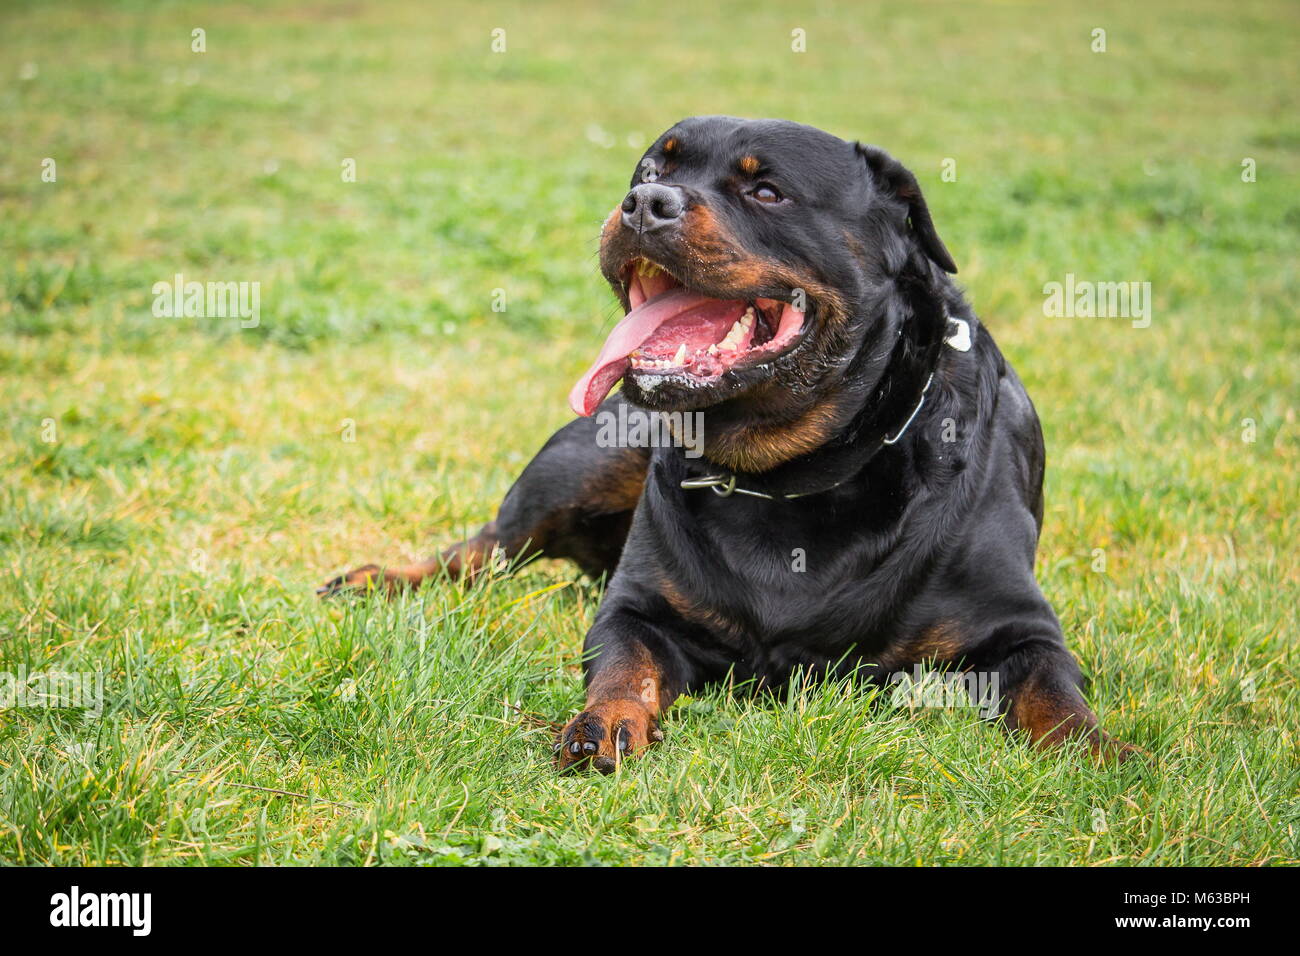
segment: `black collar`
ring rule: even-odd
[[[709,469],[709,462],[687,460],[686,475],[679,483],[684,490],[710,489],[724,498],[736,494],[775,500],[792,500],[829,491],[855,478],[878,453],[899,441],[913,423],[928,397],[945,345],[959,352],[971,348],[971,331],[968,321],[951,317],[937,295],[921,296],[922,309],[932,313],[927,315],[914,310],[913,316],[901,327],[888,366],[870,400],[837,438],[815,450],[762,473],[734,473]]]

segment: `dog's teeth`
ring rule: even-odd
[[[687,351],[686,343],[681,343],[673,358],[672,363],[679,366],[684,364]]]
[[[709,345],[707,350],[709,354],[714,356],[718,355],[719,347],[717,343],[714,343]]]
[[[752,317],[747,316],[735,322],[723,340],[718,344],[718,348],[725,351],[734,351],[745,336],[752,324]]]

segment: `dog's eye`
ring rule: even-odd
[[[750,192],[750,196],[761,203],[773,204],[781,202],[783,198],[780,192],[773,186],[769,183],[764,182],[756,185]]]

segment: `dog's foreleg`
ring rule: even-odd
[[[1059,639],[1045,638],[1040,641],[1021,642],[1001,663],[998,669],[1002,695],[1002,711],[1007,729],[1025,733],[1037,747],[1059,746],[1073,740],[1084,742],[1096,757],[1107,760],[1123,760],[1141,750],[1116,740],[1102,730],[1094,713],[1087,705],[1080,690],[1082,679],[1075,661]]]
[[[556,765],[561,771],[588,766],[602,772],[613,772],[622,760],[663,739],[658,723],[660,716],[685,687],[690,670],[678,652],[647,623],[619,609],[603,609],[584,644],[588,658],[585,665],[587,692],[585,709],[562,729],[556,741]]]

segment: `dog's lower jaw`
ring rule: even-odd
[[[809,402],[800,409],[773,420],[745,421],[745,415],[733,416],[725,412],[704,412],[703,449],[705,459],[734,473],[760,473],[769,471],[795,458],[813,453],[831,440],[853,415],[842,391],[832,391]]]

